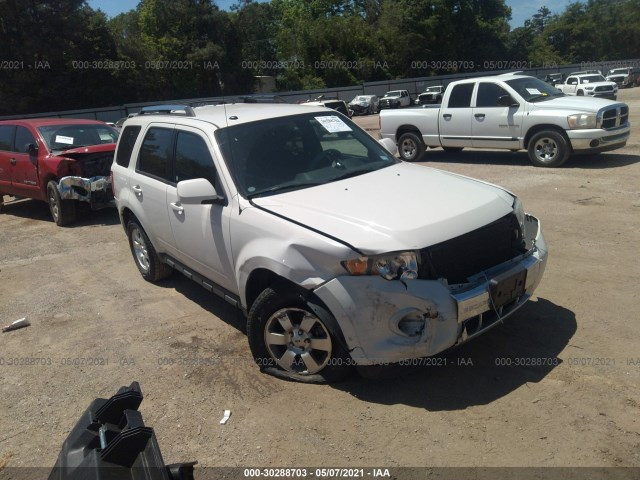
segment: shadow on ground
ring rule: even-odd
[[[345,382],[334,384],[333,388],[345,391],[362,401],[386,405],[402,404],[434,411],[452,411],[464,409],[476,405],[486,405],[504,396],[526,384],[539,382],[562,362],[558,357],[573,336],[577,327],[574,312],[541,298],[527,304],[501,325],[468,343],[437,357],[431,364],[422,366],[380,367],[376,378],[365,379],[356,377]]]
[[[2,208],[2,215],[12,216],[29,220],[44,221],[53,223],[47,202],[29,199],[14,199],[5,195],[5,203]],[[92,210],[88,204],[79,201],[77,211],[77,221],[62,228],[75,228],[96,225],[114,225],[120,223],[116,208],[111,207],[98,210]]]
[[[532,166],[526,151],[513,152],[509,151],[471,150],[453,153],[449,153],[439,149],[429,149],[422,158],[423,162],[436,162],[458,164],[480,164],[526,166]],[[575,155],[570,157],[560,168],[602,169],[623,167],[640,162],[640,156],[636,155],[613,153],[605,153],[597,155]]]

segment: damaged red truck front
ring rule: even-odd
[[[57,225],[62,226],[73,222],[76,218],[78,202],[88,203],[93,210],[113,205],[113,198],[110,176],[110,169],[119,132],[102,121],[83,119],[27,119],[0,121],[0,209],[3,205],[4,195],[42,200],[48,203],[53,219]]]

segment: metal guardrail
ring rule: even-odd
[[[413,99],[430,85],[447,85],[453,81],[467,78],[505,73],[513,70],[499,70],[434,76],[369,82],[352,86],[288,92],[273,92],[278,96],[291,103],[302,102],[323,94],[327,98],[337,98],[348,102],[358,95],[373,95],[382,96],[389,90],[407,90]],[[161,104],[183,104],[206,103],[212,98],[192,98],[190,99],[159,99],[153,102],[133,103],[110,107],[19,115],[7,116],[0,117],[1,120],[24,118],[83,118],[114,122],[133,113],[138,113],[143,107]],[[608,61],[556,66],[548,66],[521,70],[526,74],[537,77],[544,76],[549,73],[561,73],[568,74],[575,71],[590,69],[600,69],[605,75],[607,70],[627,66],[640,66],[640,59],[630,60]]]

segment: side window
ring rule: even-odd
[[[179,131],[177,134],[175,164],[175,182],[197,178],[205,178],[209,180],[212,185],[216,186],[216,173],[213,160],[206,143],[199,135],[189,132]]]
[[[25,127],[21,126],[17,126],[14,147],[14,151],[21,153],[28,153],[30,144],[31,145],[37,146],[36,140],[29,130]]]
[[[495,84],[491,83],[480,83],[479,85],[477,97],[476,102],[477,107],[498,107],[498,99],[502,96],[508,95],[508,92],[501,87]]]
[[[137,171],[138,171],[163,180],[169,180],[169,169],[172,156],[174,132],[173,129],[153,127],[148,130],[143,141],[140,151],[137,164]]]
[[[463,83],[455,86],[450,94],[448,106],[450,108],[465,108],[470,107],[472,94],[475,84],[473,83]]]
[[[0,125],[0,151],[12,151],[13,139],[15,128],[15,126],[11,125]]]
[[[128,167],[135,143],[141,130],[141,126],[133,125],[135,126],[126,126],[123,130],[120,136],[120,142],[116,154],[116,163],[121,166]]]

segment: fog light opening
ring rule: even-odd
[[[598,146],[599,146],[600,142],[599,140],[595,139],[590,142],[590,147],[594,148]]]
[[[425,316],[417,312],[412,312],[401,319],[398,323],[398,329],[405,335],[409,337],[417,337],[421,336],[424,330],[425,326]]]

